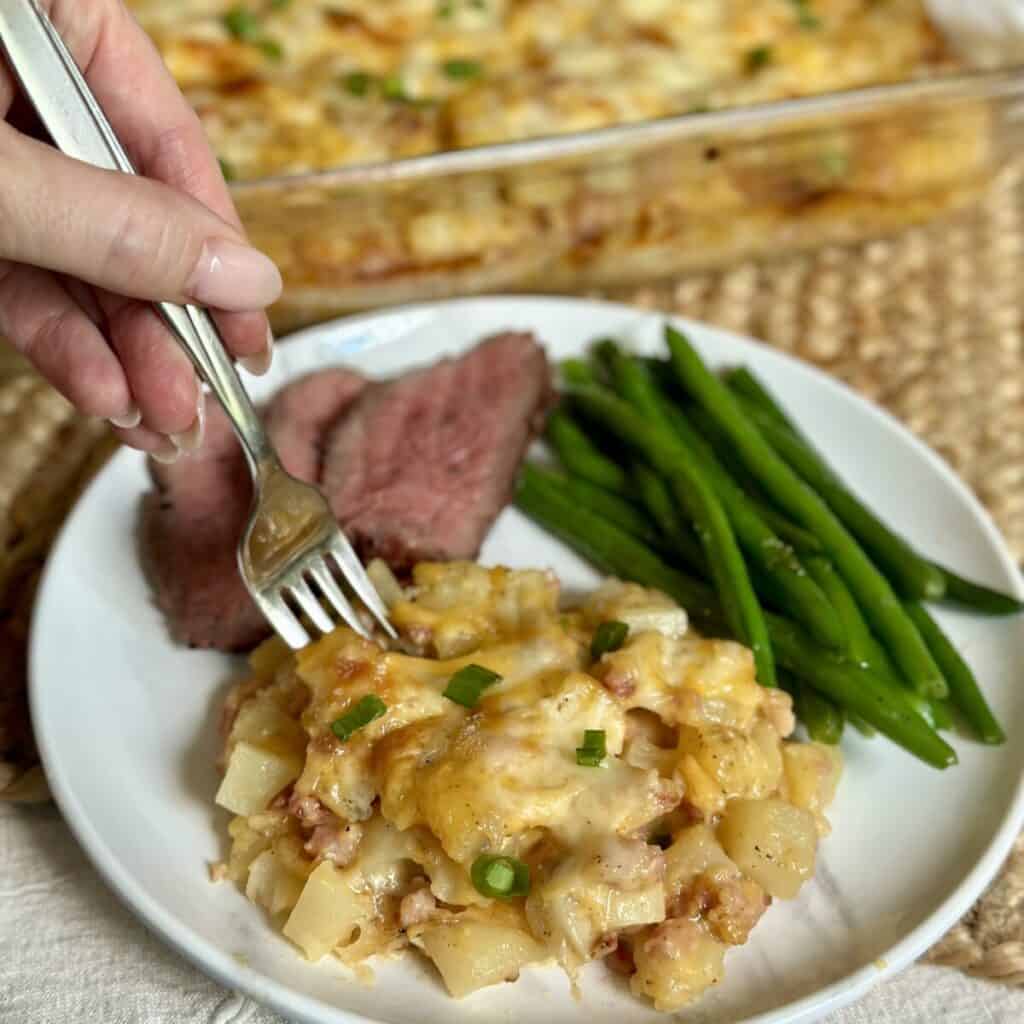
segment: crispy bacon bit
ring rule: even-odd
[[[290,814],[297,818],[304,827],[314,827],[329,824],[335,821],[335,815],[314,797],[292,792],[287,801],[287,808]]]
[[[317,826],[303,848],[307,854],[319,861],[328,860],[340,867],[346,867],[354,858],[364,830],[357,824],[348,824],[344,826],[332,824],[323,824]]]
[[[601,683],[615,696],[624,699],[633,695],[636,690],[636,686],[631,673],[613,669],[604,674]]]
[[[402,898],[399,909],[399,920],[401,928],[406,929],[414,925],[424,923],[432,917],[437,905],[435,899],[427,886],[414,890]]]
[[[742,877],[722,878],[710,873],[703,873],[667,907],[669,918],[692,918],[701,917],[706,921],[710,931],[720,941],[729,945],[741,945],[746,942],[750,932],[770,904],[770,898],[757,883]]]

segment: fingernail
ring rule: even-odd
[[[179,449],[171,442],[167,441],[158,449],[148,452],[149,457],[155,461],[162,464],[171,464],[177,461],[181,453]]]
[[[264,351],[259,353],[239,358],[239,362],[247,372],[253,375],[262,376],[269,370],[273,355],[273,334],[268,326]]]
[[[138,426],[141,422],[142,417],[140,409],[132,402],[128,407],[125,412],[117,416],[109,417],[109,422],[116,427],[124,429],[130,429]]]
[[[280,273],[272,261],[256,249],[222,238],[215,238],[205,242],[186,287],[187,294],[199,303],[223,310],[238,311],[260,310],[273,303],[280,296],[283,286]]]
[[[179,452],[187,454],[197,451],[202,445],[205,423],[205,395],[200,387],[197,404],[196,417],[191,426],[185,432],[168,434],[170,441]]]

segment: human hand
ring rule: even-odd
[[[69,158],[0,120],[0,331],[59,390],[84,413],[110,419],[121,441],[169,461],[200,443],[202,394],[190,362],[149,303],[155,301],[192,302],[211,307],[228,349],[250,372],[266,372],[273,343],[264,309],[281,294],[281,277],[271,260],[248,245],[223,178],[196,116],[178,90],[153,45],[119,0],[42,0],[140,174],[139,178],[99,169]],[[0,62],[0,117],[7,119],[18,90],[9,70]]]

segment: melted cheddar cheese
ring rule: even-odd
[[[556,961],[571,973],[587,961],[614,955],[632,974],[632,989],[664,1010],[676,1010],[719,980],[726,949],[744,942],[773,895],[790,899],[810,875],[841,766],[834,750],[788,740],[794,721],[786,695],[757,686],[751,652],[733,642],[704,638],[689,630],[685,612],[661,593],[611,580],[573,610],[560,609],[558,582],[548,573],[455,563],[419,565],[404,589],[378,566],[372,569],[402,640],[390,650],[343,627],[293,656],[275,639],[253,652],[250,677],[240,683],[227,707],[225,776],[217,800],[233,813],[231,857],[221,871],[281,922],[285,934],[312,960],[332,952],[349,964],[412,946],[430,958],[455,997],[515,976],[523,966]],[[474,863],[492,856],[513,857],[529,872],[529,888],[506,900],[494,899],[473,878]],[[497,676],[468,708],[445,695],[450,679],[471,664]],[[622,621],[629,629],[623,645],[594,659],[590,643],[601,622]],[[342,739],[335,727],[370,697],[380,711]],[[586,734],[600,731],[605,750],[595,765],[577,754]]]

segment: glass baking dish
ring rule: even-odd
[[[277,329],[315,321],[336,313],[427,298],[492,291],[578,291],[651,280],[739,260],[877,236],[956,210],[973,200],[1022,144],[1024,67],[945,76],[662,119],[585,132],[232,185],[233,196],[253,241],[279,262],[287,292],[272,314]]]

